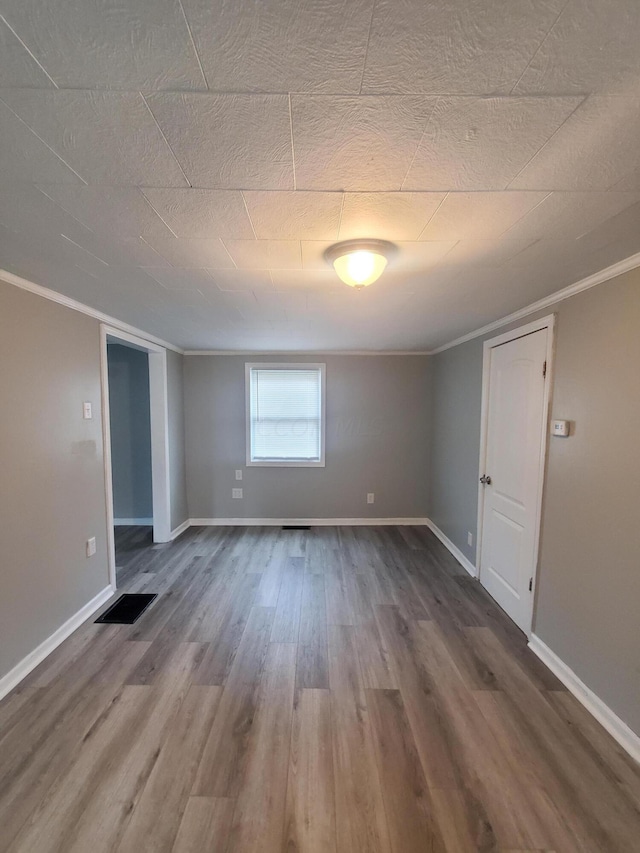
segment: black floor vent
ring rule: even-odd
[[[310,526],[298,525],[283,525],[282,528],[284,530],[311,530]]]
[[[121,624],[133,624],[149,606],[157,596],[157,594],[124,594],[94,622],[98,623]]]

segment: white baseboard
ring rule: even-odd
[[[0,679],[0,700],[6,695],[83,623],[97,611],[115,592],[113,586],[107,586],[86,604],[35,649],[19,662],[16,666]]]
[[[471,562],[460,550],[440,529],[434,522],[429,519],[425,519],[426,524],[434,534],[458,561],[472,577],[476,578],[478,574],[476,567]]]
[[[190,519],[190,526],[328,526],[355,526],[426,525],[429,521],[425,518],[408,518],[401,518],[194,518]]]
[[[153,518],[114,518],[113,522],[115,526],[153,526]]]
[[[178,526],[178,527],[171,531],[169,541],[173,541],[181,535],[185,531],[190,527],[192,523],[190,519],[186,519],[183,523]]]
[[[609,733],[636,761],[640,763],[640,737],[625,723],[588,687],[581,680],[560,657],[547,646],[536,634],[532,634],[528,644],[531,649],[540,659]]]

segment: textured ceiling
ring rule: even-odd
[[[507,314],[640,250],[640,2],[634,0],[151,0],[0,0],[0,268],[58,291],[188,349],[411,349],[428,350]],[[380,282],[359,293],[341,284],[322,259],[330,243],[360,236],[394,240],[401,251]]]

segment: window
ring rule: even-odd
[[[283,364],[247,363],[246,367],[247,465],[260,466],[319,467],[324,466],[324,426],[325,364]]]

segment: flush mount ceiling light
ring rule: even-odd
[[[371,284],[381,276],[389,259],[397,248],[389,241],[370,239],[359,239],[340,242],[329,247],[324,254],[326,260],[332,264],[339,278],[346,284],[357,289],[363,288]]]

